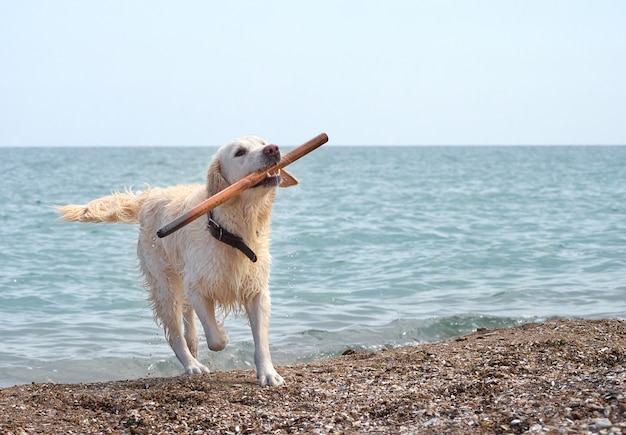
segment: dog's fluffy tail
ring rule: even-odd
[[[71,222],[112,223],[123,223],[130,224],[139,223],[139,213],[144,203],[148,196],[146,191],[136,193],[127,188],[124,192],[117,191],[108,196],[96,199],[84,205],[76,205],[54,206],[60,214],[61,219]]]

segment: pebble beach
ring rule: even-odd
[[[201,375],[86,384],[36,384],[20,385],[0,390],[0,432],[5,434],[64,433],[117,434],[310,433],[391,433],[460,434],[585,433],[626,434],[626,321],[605,319],[601,320],[558,320],[524,324],[514,328],[484,329],[449,341],[374,351],[345,350],[344,355],[310,363],[277,367],[287,383],[282,387],[262,388],[257,386],[254,371],[227,371]]]

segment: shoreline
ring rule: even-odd
[[[452,340],[376,351],[348,351],[346,355],[307,363],[276,367],[287,383],[284,387],[258,388],[254,370],[215,372],[210,374],[79,384],[28,384],[0,389],[0,432],[9,434],[52,433],[112,433],[135,434],[176,433],[282,433],[299,432],[338,433],[515,433],[535,432],[566,433],[582,431],[612,434],[626,433],[626,321],[611,319],[597,320],[552,320],[540,323],[529,323],[510,328],[484,329]]]

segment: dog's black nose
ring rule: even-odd
[[[280,156],[280,151],[278,146],[273,144],[268,145],[263,148],[263,153],[268,156]]]

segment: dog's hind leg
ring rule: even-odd
[[[183,311],[184,333],[185,340],[189,349],[189,350],[196,359],[198,355],[198,350],[199,340],[196,325],[195,317],[195,313],[193,309],[189,304],[185,304]]]
[[[195,358],[191,352],[183,336],[183,330],[182,332],[181,322],[177,322],[175,326],[173,324],[166,332],[166,336],[171,347],[184,368],[186,374],[210,373],[209,369]]]
[[[157,321],[163,326],[168,343],[183,366],[186,374],[208,373],[209,369],[196,359],[197,351],[197,332],[195,328],[193,309],[185,303],[182,286],[182,281],[178,276],[161,272],[158,276],[154,276],[141,265],[146,279],[146,286],[150,292],[150,298]],[[185,324],[185,332],[183,332],[183,320]],[[192,346],[187,345],[190,341]],[[195,350],[193,345],[195,342]]]
[[[209,373],[209,369],[198,361],[193,354],[187,343],[186,337],[184,336],[182,324],[183,316],[183,312],[181,304],[176,304],[169,308],[170,314],[165,318],[161,317],[168,342],[179,360],[183,366],[187,374]],[[195,351],[197,355],[197,345]]]

